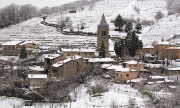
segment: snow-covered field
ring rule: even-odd
[[[93,79],[87,83],[89,84],[87,87],[87,84],[83,84],[76,88],[77,94],[76,98],[75,99],[74,92],[70,93],[71,97],[71,98],[76,100],[75,102],[71,102],[71,108],[111,108],[112,102],[115,102],[120,108],[120,106],[123,108],[127,108],[129,98],[135,99],[135,104],[141,108],[146,108],[145,104],[143,103],[149,100],[149,98],[147,97],[142,96],[141,93],[134,89],[130,87],[130,85],[117,84],[110,82],[105,81],[104,83],[106,83],[108,91],[104,93],[100,94],[103,96],[99,96],[93,97],[93,96],[88,94],[87,91],[88,87],[93,86],[97,83],[104,81],[101,79]],[[23,104],[23,102],[21,99],[11,98],[0,97],[0,108],[13,108],[12,105],[13,104],[14,106],[14,103],[19,106]],[[30,107],[25,107],[25,106],[22,108],[49,108],[51,107],[48,106],[53,106],[53,107],[50,108],[60,108],[59,107],[58,105],[61,105],[58,103],[54,104],[50,103],[35,103]],[[65,108],[70,108],[70,103],[64,103]],[[18,107],[17,107],[15,108],[20,108]],[[58,106],[58,107],[54,107],[57,106]]]
[[[72,13],[64,12],[63,16],[64,18],[69,17],[71,19],[74,29],[77,29],[77,25],[81,23],[85,23],[85,27],[84,32],[91,32],[95,33],[97,29],[97,25],[99,24],[102,14],[105,14],[108,24],[109,22],[110,28],[110,35],[116,35],[121,37],[124,34],[117,32],[112,32],[115,28],[113,23],[111,23],[111,20],[115,19],[115,17],[119,14],[121,14],[124,18],[135,19],[148,20],[156,22],[154,25],[150,26],[144,26],[140,38],[143,42],[145,46],[148,44],[150,44],[155,41],[160,40],[163,38],[167,39],[171,38],[174,34],[178,34],[179,33],[180,25],[180,19],[179,15],[175,15],[167,16],[167,12],[165,0],[104,0],[99,2],[98,2],[92,10],[91,9],[90,11],[88,6],[82,11],[77,11],[77,13]],[[96,42],[96,37],[81,36],[77,36],[71,35],[73,36],[66,35],[66,36],[59,33],[55,28],[46,26],[41,24],[42,18],[36,18],[38,17],[26,21],[0,30],[1,37],[0,42],[1,43],[3,43],[9,40],[30,40],[42,45],[55,46],[60,45],[58,44],[65,45],[70,44],[70,45],[74,44],[78,45],[87,44],[95,44]],[[57,13],[47,17],[47,22],[56,23],[57,23],[58,19],[62,17],[60,13]],[[162,11],[165,15],[166,16],[162,19],[158,21],[154,21],[154,17],[158,11]],[[134,6],[140,9],[139,13],[138,13],[134,10]]]
[[[22,108],[20,107],[24,105],[24,103],[22,99],[13,98],[15,97],[8,98],[4,96],[3,96],[1,97],[0,98],[0,108]]]

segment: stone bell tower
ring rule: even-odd
[[[97,49],[99,52],[102,42],[104,44],[106,53],[110,52],[109,51],[109,26],[106,21],[104,14],[103,15],[100,23],[97,27]]]

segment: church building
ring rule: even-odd
[[[104,44],[106,55],[105,53],[105,57],[108,57],[109,55],[109,37],[110,39],[109,32],[109,26],[106,21],[104,14],[103,15],[100,23],[97,27],[97,51],[100,51],[101,45]]]

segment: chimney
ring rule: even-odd
[[[73,60],[73,56],[71,56],[71,60]]]

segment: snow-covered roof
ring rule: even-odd
[[[91,58],[87,61],[90,62],[94,62],[92,63],[99,62],[112,62],[116,61],[111,58]]]
[[[43,79],[47,78],[47,74],[28,74],[28,78],[30,79],[41,78],[45,78]]]
[[[62,48],[61,51],[64,52],[95,52],[96,49],[90,49],[78,48],[68,49]]]
[[[8,42],[7,42],[1,45],[16,45],[22,43],[24,41],[10,41]]]
[[[45,53],[44,58],[53,59],[58,57],[62,55],[59,54],[46,54]]]
[[[174,68],[168,68],[168,70],[175,71],[176,71],[180,70],[180,67],[176,67]]]
[[[101,68],[106,68],[112,65],[113,64],[103,64],[102,63]]]
[[[121,72],[133,72],[131,71],[137,72],[137,70],[135,70],[127,68],[119,68],[114,71]]]
[[[146,45],[146,46],[142,48],[154,48],[154,46],[150,45]]]
[[[18,45],[22,45],[29,44],[29,43],[36,44],[34,42],[30,41],[25,41],[22,43]]]
[[[35,71],[45,71],[43,70],[45,69],[40,66],[35,66],[28,68]]]
[[[162,64],[154,64],[146,63],[145,66],[146,67],[154,68],[158,68],[162,66]]]
[[[70,59],[76,60],[84,57],[80,56],[81,55],[73,55],[75,56],[70,56],[66,58],[72,58]]]
[[[129,64],[135,64],[139,63],[136,61],[131,60],[131,61],[124,62],[124,63]],[[139,64],[144,64],[141,62],[140,61]]]
[[[98,26],[105,27],[109,26],[108,25],[105,18],[104,14],[103,14],[100,24]]]
[[[160,41],[156,44],[154,45],[176,45],[173,43],[171,43],[167,41]]]
[[[116,70],[123,67],[121,66],[123,65],[112,65],[110,66],[105,69],[112,70]]]
[[[165,79],[165,77],[163,76],[151,76],[151,79]]]
[[[68,62],[72,60],[76,60],[82,58],[82,56],[76,55],[74,56],[72,56],[67,58],[62,61],[60,61],[52,65],[54,67],[59,67],[63,65],[63,64]]]

